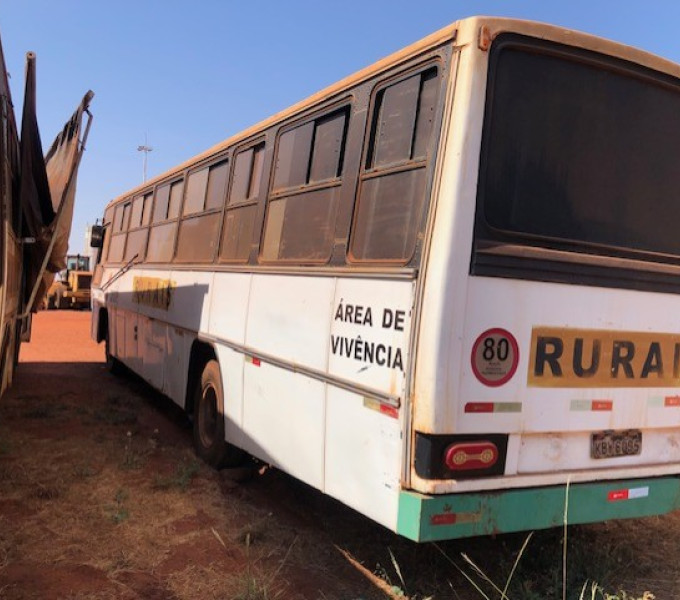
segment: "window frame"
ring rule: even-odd
[[[260,204],[263,196],[268,188],[266,177],[266,163],[268,147],[266,136],[258,136],[258,137],[235,147],[230,152],[231,162],[221,224],[219,232],[219,242],[217,252],[217,262],[223,264],[249,264],[252,253],[253,238],[249,241],[250,251],[244,259],[236,258],[226,258],[222,256],[227,217],[229,212],[249,207],[256,207]],[[254,153],[260,148],[262,153],[258,186],[252,195],[241,201],[229,202],[233,190],[235,178],[234,177],[239,155],[253,149]],[[258,212],[256,208],[255,221],[253,225],[253,237],[257,231],[259,242],[263,232],[263,223],[258,231]],[[253,160],[251,160],[249,179],[249,188],[253,181]]]
[[[607,243],[594,242],[580,239],[539,234],[494,226],[486,218],[486,175],[489,168],[487,150],[491,135],[489,121],[493,116],[494,62],[505,47],[541,54],[619,74],[632,79],[646,80],[680,94],[680,78],[624,59],[606,55],[593,50],[567,46],[553,41],[536,39],[525,35],[507,33],[495,41],[490,54],[488,74],[485,81],[488,92],[485,100],[474,228],[469,273],[474,276],[506,277],[528,281],[552,282],[630,290],[680,293],[680,253],[672,254]]]
[[[401,267],[411,265],[419,254],[418,233],[422,231],[425,225],[429,211],[433,167],[436,162],[438,144],[441,126],[441,116],[446,94],[445,84],[447,80],[447,73],[443,57],[435,54],[426,60],[391,74],[375,83],[370,93],[357,184],[352,213],[350,228],[347,240],[346,259],[348,264],[354,266],[377,265]],[[357,223],[361,193],[366,182],[383,177],[421,169],[425,170],[423,209],[420,222],[416,224],[415,241],[408,257],[389,259],[368,259],[358,258],[353,254],[352,246]],[[375,139],[378,129],[377,122],[383,102],[378,102],[379,95],[389,88],[420,74],[422,83],[422,76],[432,70],[436,70],[437,92],[434,103],[433,125],[425,156],[419,159],[409,159],[382,167],[367,166],[375,150]],[[416,110],[412,136],[415,136],[418,123],[418,110]],[[449,76],[455,76],[455,68],[453,72]]]
[[[214,264],[219,253],[226,201],[228,195],[230,174],[232,167],[232,152],[227,150],[194,167],[187,172],[184,178],[183,202],[179,212],[172,262],[179,264]],[[214,215],[219,213],[223,217],[218,220],[215,245],[210,259],[197,261],[193,259],[182,258],[179,254],[180,250],[180,236],[183,223]],[[184,213],[187,197],[188,181],[192,174],[198,173],[205,170],[207,173],[206,182],[203,194],[202,210],[186,214]],[[227,171],[219,205],[206,209],[210,187],[210,172],[224,165]],[[168,211],[170,206],[170,195],[168,205]]]
[[[181,172],[166,180],[159,183],[155,186],[153,202],[149,226],[149,233],[147,239],[147,245],[144,260],[146,264],[168,264],[172,263],[175,254],[178,234],[179,224],[175,229],[172,241],[172,250],[168,259],[164,261],[149,260],[149,246],[153,230],[158,227],[172,224],[178,222],[182,213],[184,196],[186,185],[186,172]],[[163,186],[168,186],[168,196],[164,219],[154,221],[154,216],[156,209],[158,192]],[[172,192],[172,188],[178,184],[182,184],[182,188],[178,210],[178,215],[173,218],[168,216],[170,211]]]
[[[132,205],[134,200],[134,196],[128,196],[113,206],[113,213],[110,239],[108,243],[106,262],[110,264],[124,264],[127,244],[127,236],[130,218],[132,213]],[[118,238],[122,238],[122,246],[120,254],[121,256],[120,260],[110,260],[111,247]]]
[[[135,257],[128,257],[128,251],[129,237],[131,233],[137,233],[144,230],[147,231],[146,239],[136,256],[136,261],[144,262],[146,254],[149,238],[149,224],[144,224],[146,214],[150,219],[152,212],[155,192],[152,187],[151,189],[139,193],[133,196],[131,202],[131,208],[129,214],[128,225],[122,263],[126,263],[135,259]],[[135,209],[135,204],[141,200],[141,210],[139,216],[139,225],[132,224],[132,219]]]
[[[356,98],[352,92],[324,107],[317,107],[287,123],[283,123],[277,128],[273,149],[270,174],[265,201],[265,208],[261,228],[257,260],[259,264],[268,265],[280,265],[284,266],[307,265],[317,266],[331,263],[334,243],[332,240],[326,256],[320,259],[278,258],[265,258],[264,251],[267,223],[272,203],[309,193],[342,187],[345,176],[347,161],[345,156]],[[312,163],[314,154],[314,135],[318,122],[335,113],[345,113],[345,120],[343,128],[341,151],[337,176],[323,181],[312,182],[284,188],[275,189],[276,163],[280,146],[281,137],[292,130],[310,123],[314,123],[314,127],[307,164],[307,181],[310,176],[310,167]],[[341,207],[342,199],[338,197],[332,226],[334,238]]]

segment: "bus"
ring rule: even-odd
[[[399,534],[416,541],[439,540],[668,513],[680,505],[680,238],[676,228],[680,220],[680,66],[640,50],[559,27],[509,19],[477,17],[461,20],[343,80],[111,201],[105,209],[102,255],[94,273],[92,336],[105,344],[109,366],[132,369],[192,416],[196,454],[215,467],[232,466],[251,456],[298,478]]]
[[[36,56],[32,51],[26,54],[24,97],[20,127],[17,126],[3,51],[0,44],[0,396],[11,386],[22,340],[30,341],[32,315],[40,306],[56,272],[66,266],[66,254],[73,213],[77,175],[92,119],[89,107],[94,92],[88,91],[44,156],[37,122],[36,105]]]

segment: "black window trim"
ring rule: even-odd
[[[567,60],[639,80],[651,82],[655,85],[680,92],[680,80],[666,73],[615,57],[604,55],[594,51],[513,33],[505,33],[496,38],[490,51],[476,199],[473,240],[469,271],[471,276],[486,276],[556,283],[564,283],[600,287],[680,293],[680,254],[676,255],[567,238],[560,238],[493,227],[486,219],[485,207],[486,177],[488,171],[487,154],[485,150],[488,146],[493,115],[494,67],[502,50],[508,47]]]
[[[431,201],[434,166],[437,160],[442,112],[445,101],[446,90],[441,87],[448,81],[444,58],[439,53],[375,82],[372,88],[368,102],[368,114],[366,120],[356,189],[347,239],[346,256],[346,265],[358,267],[375,264],[385,267],[402,267],[412,264],[419,254],[418,233],[411,255],[405,259],[359,259],[353,256],[351,248],[357,217],[358,200],[365,181],[402,172],[426,169],[430,166],[430,175],[426,176],[424,208],[422,222],[418,224],[418,232],[422,231],[427,221]],[[389,87],[416,75],[425,73],[432,69],[436,69],[439,85],[435,107],[434,124],[428,154],[421,160],[409,160],[382,167],[368,167],[369,157],[373,151],[377,99],[379,94]]]
[[[349,124],[352,117],[352,108],[354,104],[354,95],[350,94],[330,104],[305,115],[295,121],[282,125],[276,132],[270,179],[268,188],[267,201],[301,193],[341,185],[343,179],[345,163],[344,157],[349,129]],[[297,128],[333,115],[344,111],[346,115],[343,131],[341,154],[339,165],[340,175],[318,182],[309,182],[293,186],[278,188],[274,189],[274,181],[276,173],[276,163],[280,146],[280,140],[283,135]],[[316,130],[312,134],[311,147],[307,172],[308,177],[312,159]]]
[[[263,255],[264,243],[268,216],[271,202],[301,195],[334,188],[342,188],[343,183],[346,179],[345,172],[346,164],[345,155],[356,98],[353,90],[325,105],[316,107],[290,122],[284,122],[276,131],[271,166],[265,199],[265,208],[262,220],[257,255],[257,264],[265,266],[317,266],[329,264],[333,256],[333,243],[331,243],[327,256],[321,259],[300,259],[296,258],[286,259],[266,259]],[[342,111],[346,113],[343,131],[342,146],[339,173],[337,177],[322,181],[274,190],[274,183],[280,139],[283,134],[296,128]],[[333,239],[337,225],[338,215],[341,208],[339,203],[333,223]],[[312,150],[314,142],[314,135],[312,141]],[[309,159],[311,165],[312,152]]]
[[[265,178],[267,165],[268,139],[265,131],[255,137],[246,140],[230,149],[231,162],[227,182],[223,213],[218,232],[218,242],[215,263],[222,265],[244,265],[250,263],[250,253],[244,260],[222,257],[222,248],[224,231],[228,212],[248,207],[259,205],[262,201],[262,197],[267,197],[268,184]],[[237,158],[240,154],[249,150],[254,150],[259,147],[263,150],[259,188],[250,198],[230,205],[229,200],[234,180],[234,173],[236,168]],[[257,215],[253,233],[258,232],[258,254],[263,232],[263,223],[258,230]],[[251,252],[253,240],[251,240]]]

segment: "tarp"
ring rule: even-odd
[[[33,52],[26,55],[25,88],[20,140],[20,183],[19,204],[20,214],[14,216],[15,221],[19,216],[20,230],[25,238],[35,238],[35,243],[25,245],[26,280],[29,292],[40,275],[42,263],[50,241],[44,239],[43,235],[46,227],[52,223],[56,215],[52,203],[36,114],[36,61]]]
[[[66,258],[74,208],[77,172],[89,126],[89,119],[83,132],[83,117],[88,111],[90,102],[94,95],[92,91],[88,91],[71,117],[53,143],[43,160],[36,114],[35,56],[31,53],[27,54],[26,83],[21,133],[21,171],[20,194],[24,222],[22,230],[27,237],[34,238],[35,242],[26,246],[26,311],[35,311],[42,301],[54,278],[54,274],[66,267]]]

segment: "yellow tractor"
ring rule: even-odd
[[[89,256],[73,255],[67,255],[67,267],[56,275],[55,280],[49,289],[45,300],[46,308],[51,309],[82,308],[90,308],[90,291],[92,275],[90,268],[90,260]]]

